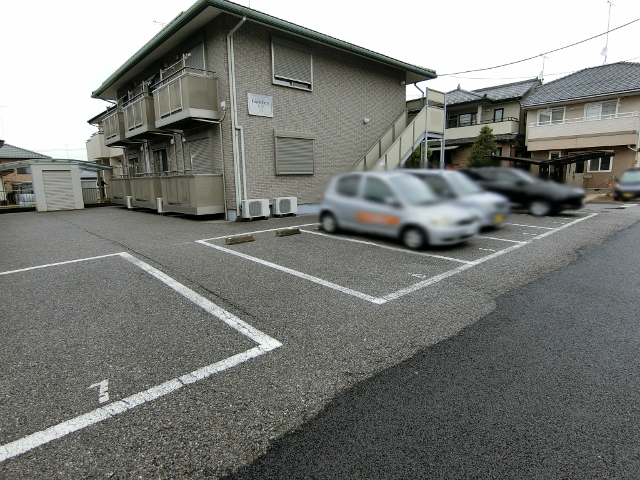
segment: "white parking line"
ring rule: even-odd
[[[99,259],[122,255],[123,251],[118,253],[110,254],[99,256],[92,257],[73,260],[54,263],[36,266],[15,270],[0,272],[0,275],[4,275],[33,270],[68,264],[81,262]]]
[[[375,304],[385,303],[380,299],[349,288],[338,285],[332,282],[327,281],[314,276],[310,275],[291,269],[251,256],[210,243],[204,240],[200,240],[196,242],[208,247],[222,251],[254,262],[298,277],[347,294],[357,297]]]
[[[443,280],[475,266],[517,249],[577,223],[593,217],[598,214],[596,213],[578,219],[525,241],[516,241],[490,237],[478,237],[512,242],[517,244],[476,260],[468,262],[454,269],[442,273],[382,297],[375,297],[301,272],[266,261],[252,256],[210,243],[206,240],[198,240],[196,243],[272,268],[332,289],[361,299],[377,305],[382,305],[389,302]],[[363,243],[380,246],[369,242],[355,241],[359,243]],[[350,240],[337,237],[330,237],[343,240]],[[402,253],[407,253],[407,251],[399,249]]]
[[[475,238],[479,238],[486,239],[495,240],[507,242],[522,244],[520,243],[526,243],[526,241],[519,241],[507,239],[499,238],[498,237],[482,236],[480,235]]]
[[[435,258],[462,263],[470,263],[469,261],[458,259],[457,258],[425,253],[421,252],[414,251],[383,245],[378,244],[373,242],[354,239],[339,237],[333,235],[329,235],[319,232],[310,231],[306,230],[301,230],[301,232],[317,235],[332,239],[364,244],[374,246],[385,249],[411,254],[422,256]]]
[[[507,223],[504,224],[507,225],[518,226],[522,227],[537,228],[542,229],[553,230],[553,228],[551,227],[536,226],[523,224]]]
[[[280,342],[253,327],[152,266],[125,252],[121,253],[39,266],[30,269],[41,268],[114,256],[119,256],[146,272],[195,304],[243,335],[258,343],[256,347],[150,388],[123,399],[109,404],[46,429],[0,446],[0,463],[74,432],[103,421],[169,394],[184,387],[264,354],[281,346]],[[28,269],[23,269],[10,272],[2,272],[5,274],[23,271]]]

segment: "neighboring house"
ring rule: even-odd
[[[104,135],[103,131],[98,131],[92,135],[86,143],[87,157],[88,161],[107,166],[111,166],[113,170],[103,170],[102,175],[106,183],[109,183],[111,175],[122,175],[123,171],[122,164],[124,156],[124,150],[121,148],[106,147],[104,140]],[[94,123],[95,119],[91,119],[88,123]]]
[[[7,171],[0,171],[0,177],[1,181],[0,190],[5,192],[22,189],[21,183],[30,183],[32,179],[30,170],[28,165]],[[18,161],[32,159],[49,159],[51,157],[4,143],[0,150],[0,164],[12,163]]]
[[[445,165],[449,168],[465,168],[472,144],[483,126],[489,126],[493,131],[498,148],[495,155],[507,157],[525,157],[525,131],[524,114],[520,103],[540,85],[538,78],[528,80],[469,91],[460,88],[446,93]],[[432,166],[437,166],[440,152],[440,142],[432,141],[428,145],[436,155],[432,155]],[[410,111],[419,105],[419,100],[413,100],[407,104]]]
[[[543,85],[524,101],[523,106],[527,115],[527,147],[533,161],[542,163],[532,169],[539,169],[541,176],[548,176],[559,181],[586,188],[595,188],[621,174],[624,170],[638,165],[638,147],[640,100],[640,63],[621,62],[585,69]]]
[[[264,205],[280,197],[296,197],[300,213],[317,211],[320,195],[328,179],[335,173],[359,167],[370,168],[390,146],[383,142],[371,149],[393,124],[392,143],[406,126],[406,85],[437,77],[433,70],[415,66],[224,0],[201,0],[179,15],[93,92],[93,97],[118,103],[90,121],[102,130],[106,147],[124,147],[123,176],[110,178],[111,200],[122,204],[128,196],[133,206],[155,208],[157,198],[162,198],[164,210],[193,214],[227,213],[227,218],[264,213]],[[403,158],[391,160],[386,156],[375,165],[391,168]],[[429,125],[439,117],[432,114]]]

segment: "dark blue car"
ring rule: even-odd
[[[632,168],[624,171],[618,179],[613,195],[615,200],[623,200],[628,201],[636,198],[640,198],[640,168]]]

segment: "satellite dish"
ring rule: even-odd
[[[602,50],[601,55],[606,57],[607,56],[608,48],[606,47]]]

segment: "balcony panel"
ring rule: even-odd
[[[154,137],[153,132],[161,131],[155,125],[155,110],[153,98],[150,94],[143,94],[132,101],[125,104],[123,108],[125,123],[125,138],[131,138],[144,139]]]
[[[104,142],[105,146],[115,147],[116,146],[125,146],[129,143],[126,141],[125,132],[124,113],[120,110],[119,110],[107,116],[103,119]]]
[[[507,120],[500,122],[495,122],[465,126],[461,127],[447,128],[445,134],[445,138],[448,140],[452,140],[466,138],[474,138],[478,136],[482,127],[486,125],[492,129],[494,135],[507,134],[515,134],[519,133],[519,122],[514,120]]]
[[[224,213],[223,176],[218,174],[185,174],[165,176],[161,178],[162,189],[165,211],[196,215],[206,215],[220,213]]]
[[[639,126],[639,117],[635,114],[622,114],[615,118],[601,119],[585,121],[582,119],[570,119],[562,123],[544,125],[530,124],[528,128],[528,141],[534,142],[561,139],[615,135],[626,135],[630,134],[637,135]]]
[[[156,209],[156,198],[162,197],[161,181],[161,177],[149,175],[146,174],[141,176],[130,176],[132,203],[133,207],[138,207]]]
[[[188,69],[184,69],[183,73],[158,86],[153,92],[155,111],[155,127],[160,128],[168,126],[183,128],[195,123],[194,119],[199,118],[214,120],[220,120],[219,103],[217,89],[217,79],[212,76],[193,73]]]
[[[110,193],[112,202],[117,204],[126,205],[126,197],[131,195],[131,187],[130,183],[129,178],[123,177],[111,176],[109,181]]]

